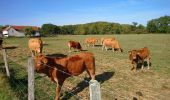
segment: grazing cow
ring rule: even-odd
[[[107,52],[107,47],[111,47],[114,53],[115,48],[117,50],[121,50],[119,51],[123,52],[123,50],[120,46],[117,40],[113,39],[104,39],[102,42],[102,49],[103,51],[104,47]]]
[[[42,53],[43,45],[41,38],[30,38],[28,42],[28,45],[31,52],[32,56],[33,57],[38,55],[38,53]]]
[[[85,45],[88,46],[92,45],[94,47],[97,41],[97,39],[95,38],[89,37],[91,38],[86,38],[85,41]]]
[[[3,41],[4,40],[0,39],[0,49],[2,49],[2,45]]]
[[[129,58],[131,61],[132,66],[131,70],[135,69],[136,70],[137,65],[140,60],[142,63],[142,70],[144,66],[144,60],[147,59],[148,68],[149,70],[149,66],[151,62],[151,60],[150,62],[151,58],[150,53],[147,47],[145,47],[137,50],[133,50],[129,51]]]
[[[71,48],[76,49],[80,51],[82,51],[82,48],[79,42],[74,41],[70,41],[68,42],[69,52],[71,52]]]
[[[101,45],[102,45],[104,40],[115,40],[115,37],[111,37],[113,38],[101,38]]]
[[[58,100],[60,95],[60,91],[63,84],[66,78],[73,76],[75,76],[79,75],[85,71],[87,71],[87,72],[92,79],[95,80],[95,59],[92,53],[81,53],[70,57],[60,58],[53,58],[47,57],[43,55],[42,54],[38,56],[38,57],[34,59],[35,61],[35,68],[36,72],[41,73],[43,73],[47,75],[51,80],[57,84],[56,91],[56,100]]]

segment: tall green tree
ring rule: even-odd
[[[41,35],[50,35],[59,34],[60,32],[60,27],[57,26],[52,24],[43,24],[40,31],[41,33]]]
[[[170,16],[165,16],[155,19],[153,19],[149,21],[148,20],[147,27],[147,31],[151,33],[169,33],[170,31]]]
[[[24,29],[25,35],[28,36],[34,36],[35,34],[35,32],[32,27],[28,27]]]

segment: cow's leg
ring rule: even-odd
[[[107,47],[105,45],[105,49],[107,52]]]
[[[87,46],[90,47],[90,46],[89,42]]]
[[[136,72],[136,64],[133,60],[132,62],[132,66],[131,70],[135,70]]]
[[[95,69],[91,68],[93,69],[87,69],[87,73],[88,73],[92,80],[95,80]]]
[[[147,58],[148,70],[150,66],[150,57]]]
[[[64,79],[57,81],[56,94],[55,100],[59,100],[60,96],[61,89],[64,81]],[[56,80],[55,79],[55,81],[56,81]]]
[[[55,100],[59,100],[60,95],[61,87],[58,83],[57,85],[56,90],[56,95]]]
[[[115,51],[113,47],[112,49],[113,53]]]
[[[71,47],[69,47],[69,52],[71,52]]]
[[[144,60],[142,60],[142,69],[144,69]]]
[[[104,45],[102,45],[102,52],[104,49]]]

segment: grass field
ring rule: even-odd
[[[98,42],[98,45],[94,47],[90,47],[86,48],[83,44],[84,39],[87,37],[95,37],[99,39],[99,41],[101,37],[112,37],[113,35],[60,35],[56,37],[46,37],[42,38],[44,44],[43,53],[47,55],[65,55],[69,56],[80,52],[68,53],[68,49],[67,44],[68,40],[75,40],[80,42],[85,50],[88,50],[84,52],[93,52],[95,56],[96,62],[96,71],[97,79],[101,84],[101,91],[103,100],[113,100],[113,98],[117,98],[119,100],[131,100],[134,98],[141,100],[169,100],[170,96],[170,49],[170,35],[164,34],[144,34],[136,35],[132,35],[114,35],[120,44],[124,51],[123,53],[117,52],[112,52],[112,50],[106,51],[101,50],[100,42]],[[4,46],[7,48],[7,52],[9,63],[10,69],[12,76],[10,80],[5,76],[5,72],[3,66],[2,55],[0,55],[0,100],[11,100],[11,98],[15,100],[23,100],[27,99],[27,72],[26,70],[27,60],[30,55],[27,45],[28,38],[5,38],[5,42]],[[69,78],[65,81],[64,86],[62,90],[62,98],[73,99],[71,100],[82,99],[84,100],[89,99],[89,92],[88,84],[83,81],[86,73],[84,73],[78,77]],[[132,49],[144,47],[145,45],[150,49],[152,60],[151,58],[152,65],[148,71],[147,69],[141,70],[137,70],[137,73],[130,70],[131,65],[128,56],[128,51]],[[36,73],[35,78],[35,86],[36,90],[35,95],[37,100],[53,100],[55,96],[55,84],[50,81],[47,77]],[[74,92],[75,96],[70,94],[69,92]],[[76,87],[78,87],[78,89],[71,90]]]

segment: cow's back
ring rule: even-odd
[[[115,42],[113,40],[109,39],[104,39],[103,41],[103,45],[108,46],[110,46],[114,45]]]
[[[94,57],[92,53],[80,53],[80,54],[65,58],[60,59],[56,62],[58,63],[65,67],[66,68],[61,68],[63,69],[67,69],[67,72],[73,75],[77,75],[81,74],[84,70],[89,69],[94,69],[95,65]]]
[[[149,55],[150,57],[150,53],[148,48],[147,47],[143,47],[145,48],[140,48],[142,49],[138,50],[138,54],[140,57],[140,58],[144,59],[148,57]]]
[[[89,37],[91,38],[86,38],[85,41],[86,44],[94,44],[98,41],[97,40],[96,38]]]

